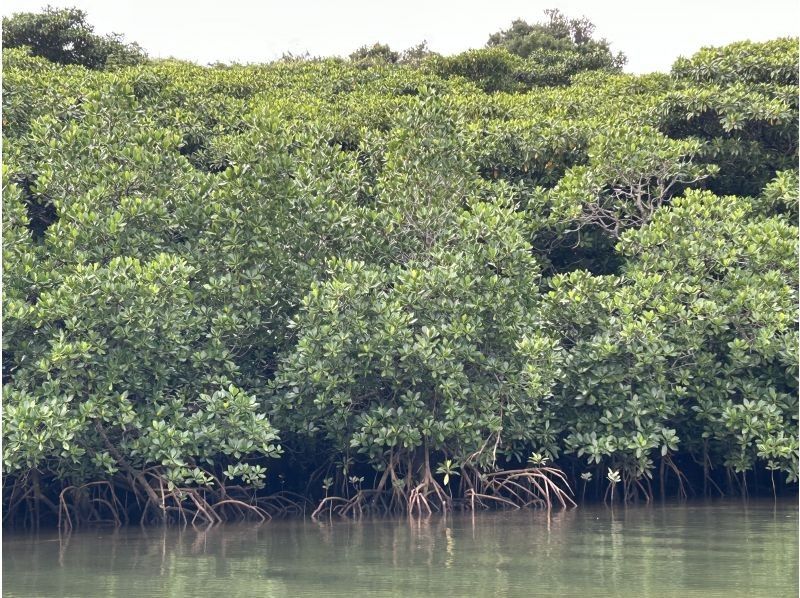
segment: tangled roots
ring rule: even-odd
[[[477,487],[470,487],[465,493],[465,507],[473,510],[493,506],[504,508],[544,508],[549,509],[557,502],[564,508],[577,506],[571,496],[572,492],[565,475],[561,470],[551,467],[534,467],[521,469],[495,472],[478,476]]]
[[[429,468],[423,467],[420,482],[408,488],[394,486],[391,492],[380,483],[374,490],[360,490],[352,499],[335,496],[324,498],[312,514],[315,519],[322,515],[348,517],[357,517],[367,513],[380,514],[402,512],[398,505],[410,516],[425,516],[458,508],[473,510],[495,507],[504,508],[550,508],[556,505],[566,508],[576,506],[565,474],[559,469],[551,467],[537,467],[481,474],[474,470],[464,473],[466,488],[461,499],[453,499],[432,476]]]

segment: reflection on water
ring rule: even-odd
[[[569,511],[480,513],[474,516],[460,514],[423,520],[375,519],[358,521],[276,521],[262,525],[229,525],[202,531],[159,528],[85,531],[60,538],[56,535],[25,536],[5,534],[3,542],[3,596],[145,597],[150,596],[459,596],[727,596],[798,596],[798,504],[762,502],[672,505],[628,508],[580,508]]]

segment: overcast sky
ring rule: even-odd
[[[153,58],[172,56],[204,64],[215,61],[263,62],[278,58],[286,51],[316,55],[346,55],[359,46],[380,41],[400,50],[427,39],[430,49],[447,54],[484,45],[490,33],[506,28],[514,18],[522,18],[532,23],[542,18],[544,8],[557,7],[570,17],[586,16],[597,25],[597,35],[608,39],[614,48],[628,55],[628,72],[668,71],[676,56],[691,54],[704,45],[719,45],[743,39],[761,41],[783,36],[798,36],[799,0],[625,0],[619,1],[497,0],[493,2],[416,0],[281,0],[66,0],[2,0],[0,11],[4,16],[15,12],[39,10],[43,5],[76,6],[85,10],[98,33],[118,32],[141,44]]]

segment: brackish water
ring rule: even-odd
[[[3,596],[126,597],[185,596],[189,597],[312,596],[548,596],[713,597],[796,597],[798,593],[798,502],[764,502],[690,503],[621,508],[583,507],[569,511],[537,512],[496,512],[452,515],[424,520],[390,519],[315,522],[308,520],[276,521],[262,525],[226,525],[201,532],[190,529],[137,528],[75,532],[69,536],[4,534],[3,547]]]

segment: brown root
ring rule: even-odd
[[[378,513],[405,512],[410,516],[429,516],[436,512],[445,513],[457,507],[473,510],[495,507],[520,509],[525,508],[550,508],[557,504],[564,508],[576,506],[565,473],[555,467],[535,467],[482,474],[474,466],[464,466],[461,470],[461,494],[463,498],[455,500],[439,483],[432,474],[429,458],[426,451],[423,461],[416,470],[416,480],[411,484],[408,473],[414,468],[405,462],[406,479],[399,478],[397,474],[401,461],[391,460],[376,488],[371,490],[359,490],[353,498],[334,496],[325,497],[311,514],[314,519],[324,516],[358,517],[366,513]]]
[[[382,513],[389,512],[388,503],[386,502],[383,490],[373,489],[375,490],[360,490],[351,498],[346,498],[335,496],[327,497],[323,499],[311,515],[312,519],[317,519],[322,515],[327,513],[329,517],[335,515],[342,517],[360,517],[367,513]]]
[[[59,530],[70,531],[81,524],[92,524],[96,525],[107,524],[122,527],[123,521],[127,524],[127,512],[122,503],[118,498],[112,484],[107,481],[97,481],[78,486],[72,485],[64,488],[59,495],[58,516]]]
[[[509,508],[543,508],[550,509],[556,502],[563,508],[576,506],[565,474],[559,469],[551,467],[533,467],[521,469],[489,473],[479,477],[479,489],[469,488],[465,494],[467,500],[465,506],[474,510],[478,508],[487,508],[491,505]]]
[[[272,517],[301,516],[305,515],[313,504],[308,498],[296,493],[286,491],[282,491],[265,497],[258,498],[255,503]]]
[[[410,515],[429,515],[435,512],[444,512],[452,508],[452,499],[434,478],[430,466],[429,452],[425,450],[422,464],[415,469],[409,455],[404,459],[394,455],[390,456],[388,463],[375,489],[359,489],[352,498],[336,496],[325,497],[313,512],[311,516],[316,519],[323,515],[347,517],[359,517],[365,514],[406,512]],[[400,478],[401,472],[405,472],[405,478]]]
[[[431,515],[434,511],[439,512],[445,512],[452,508],[452,502],[450,498],[441,486],[434,478],[430,468],[429,454],[426,450],[422,473],[422,479],[411,491],[408,497],[407,503],[408,515]]]
[[[245,519],[247,514],[252,514],[262,523],[272,518],[272,516],[264,509],[256,505],[249,504],[239,500],[233,499],[226,499],[214,503],[212,507],[215,513],[221,508],[227,508],[232,507],[237,511],[240,518]]]
[[[662,457],[662,468],[665,466],[674,473],[677,479],[679,495],[680,499],[688,499],[687,489],[693,496],[695,493],[687,477],[676,465],[669,454],[667,454]],[[662,481],[663,479],[663,473],[662,475]],[[663,480],[662,482],[662,488],[663,486]]]

